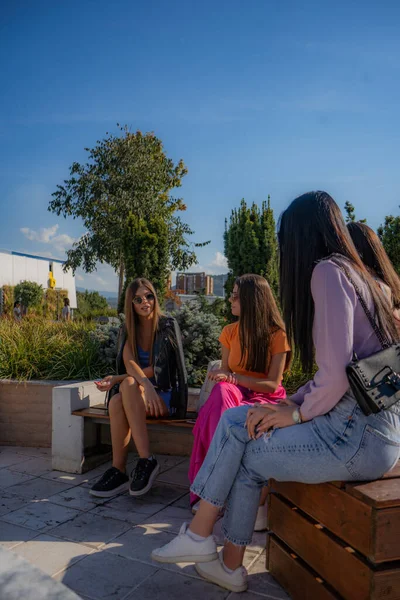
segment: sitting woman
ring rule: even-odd
[[[232,313],[239,320],[223,329],[220,338],[222,349],[222,364],[220,370],[210,372],[209,377],[216,382],[208,399],[200,411],[193,431],[194,443],[190,462],[189,481],[193,482],[203,462],[222,414],[226,409],[242,405],[265,404],[276,404],[287,395],[281,383],[284,371],[290,360],[290,350],[284,329],[283,321],[268,283],[265,278],[258,275],[248,274],[236,279],[230,299]],[[266,512],[260,508],[256,530],[266,528]],[[192,493],[190,498],[193,512],[198,508],[198,496]],[[266,494],[260,498],[261,506],[265,504]]]
[[[125,299],[125,310],[126,324],[121,330],[117,360],[117,376],[108,376],[96,383],[99,390],[108,392],[108,407],[110,419],[113,460],[112,466],[90,490],[90,494],[100,497],[111,497],[129,488],[131,496],[140,496],[148,492],[159,471],[159,464],[150,451],[146,420],[147,416],[157,418],[170,416],[183,419],[186,415],[187,403],[187,378],[184,364],[180,330],[175,319],[161,314],[155,290],[152,284],[146,279],[139,278],[134,280],[127,289]],[[128,447],[132,435],[140,459],[132,473],[130,487],[126,467]]]
[[[184,523],[179,535],[162,548],[153,551],[152,557],[159,562],[195,562],[198,573],[206,579],[235,592],[244,591],[247,586],[245,569],[242,565],[245,548],[251,541],[261,488],[269,478],[307,483],[320,483],[335,480],[356,481],[380,478],[397,463],[400,453],[400,405],[394,405],[389,409],[367,416],[362,412],[349,386],[345,367],[351,362],[354,352],[362,359],[381,350],[381,345],[362,304],[375,316],[377,325],[389,340],[399,340],[391,305],[362,262],[352,242],[339,208],[326,192],[310,192],[296,199],[282,215],[279,232],[281,302],[288,335],[298,349],[304,372],[310,372],[316,360],[318,370],[314,377],[289,400],[282,400],[279,404],[249,408],[244,406],[228,410],[222,415],[205,460],[191,488],[201,499],[199,510],[188,528]],[[219,556],[212,532],[221,506],[226,506],[223,525],[225,544]],[[362,297],[361,302],[352,283],[342,268],[350,274]]]
[[[366,224],[357,222],[351,222],[347,226],[354,244],[364,264],[369,270],[385,294],[386,294],[393,306],[394,316],[400,332],[400,279],[395,270],[377,234]]]

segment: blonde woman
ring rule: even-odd
[[[159,471],[159,464],[150,450],[149,439],[145,419],[149,417],[159,418],[163,417],[184,418],[186,414],[187,402],[187,378],[184,364],[180,330],[175,320],[161,313],[155,290],[151,282],[143,278],[138,278],[133,281],[126,291],[125,302],[125,312],[126,322],[121,332],[117,362],[117,376],[108,376],[96,383],[99,390],[108,392],[108,407],[110,418],[113,459],[112,466],[90,490],[91,495],[102,497],[111,497],[129,488],[130,496],[141,496],[149,491]],[[137,448],[139,459],[131,475],[130,486],[126,468],[128,448],[131,436]]]

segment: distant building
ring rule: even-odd
[[[213,280],[214,288],[214,294],[217,296],[221,296],[221,297],[225,295],[225,291],[224,287],[226,282],[228,278],[228,273],[224,274],[216,275],[211,276]]]
[[[176,286],[176,292],[183,294],[188,294],[203,293],[208,296],[213,295],[214,285],[213,279],[210,275],[206,275],[204,271],[199,273],[177,273]]]
[[[71,308],[77,308],[75,278],[70,268],[65,274],[63,270],[63,261],[55,259],[16,252],[4,250],[0,250],[0,288],[5,285],[14,286],[23,281],[29,281],[42,285],[44,289],[50,288],[67,290]]]

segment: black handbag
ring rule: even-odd
[[[366,416],[389,408],[400,401],[400,342],[392,343],[379,328],[357,286],[346,267],[331,257],[333,261],[344,273],[354,288],[361,305],[383,349],[365,358],[358,360],[357,354],[353,353],[353,359],[346,369],[351,389],[359,406]]]

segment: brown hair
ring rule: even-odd
[[[393,305],[396,309],[400,307],[400,279],[395,270],[377,234],[366,224],[357,222],[350,222],[347,226],[354,244],[364,264],[368,267],[372,274],[388,286],[392,294]]]
[[[142,286],[146,287],[155,297],[154,305],[152,329],[153,333],[152,344],[150,351],[150,357],[152,357],[152,352],[155,334],[158,327],[159,319],[162,313],[161,312],[155,289],[152,283],[148,280],[144,278],[136,278],[127,288],[125,296],[125,315],[126,323],[127,339],[136,361],[138,361],[137,344],[137,327],[139,322],[138,317],[133,304],[133,300],[136,295],[138,289]]]
[[[239,333],[241,352],[241,359],[240,363],[246,370],[256,372],[265,373],[268,365],[271,338],[273,333],[279,329],[285,330],[284,324],[271,289],[265,277],[253,274],[246,274],[236,279],[235,284],[237,285],[240,304]],[[290,352],[289,354],[286,367],[290,361]]]
[[[280,281],[281,303],[286,328],[290,342],[294,343],[299,353],[304,372],[311,373],[314,362],[314,349],[312,333],[314,314],[314,302],[310,291],[312,273],[317,263],[333,254],[340,255],[347,260],[368,286],[376,308],[377,323],[390,339],[397,340],[398,335],[392,309],[384,295],[380,293],[372,276],[361,260],[351,239],[339,207],[330,195],[322,191],[313,191],[296,198],[283,213],[280,219],[278,236],[280,249]]]

